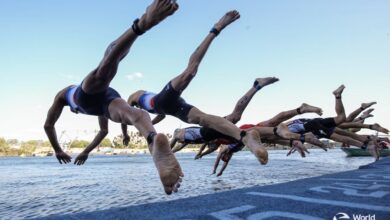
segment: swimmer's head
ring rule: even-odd
[[[184,142],[184,139],[185,129],[181,128],[178,128],[174,130],[173,137],[174,138],[180,142]]]

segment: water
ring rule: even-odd
[[[60,165],[54,157],[36,158],[0,158],[0,219],[16,219],[40,217],[56,214],[64,214],[98,210],[125,206],[184,198],[221,191],[259,185],[266,185],[326,174],[355,169],[362,165],[373,162],[373,158],[369,157],[359,158],[347,158],[341,150],[336,149],[326,152],[319,150],[312,150],[307,158],[301,158],[296,154],[286,158],[286,151],[269,151],[269,163],[265,166],[261,166],[250,152],[241,152],[236,154],[231,161],[223,176],[218,178],[210,175],[214,163],[215,155],[194,161],[194,153],[177,154],[177,157],[182,166],[185,176],[180,192],[171,196],[165,195],[150,155],[124,156],[102,156],[90,157],[84,166],[67,165]]]

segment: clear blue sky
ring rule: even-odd
[[[325,117],[335,115],[332,91],[341,84],[347,85],[343,97],[347,113],[359,107],[361,102],[376,101],[374,116],[368,123],[378,122],[389,129],[390,125],[387,113],[390,108],[388,100],[390,89],[390,1],[334,0],[323,1],[301,0],[294,1],[220,0],[203,0],[189,1],[179,0],[180,9],[175,14],[137,40],[133,46],[129,55],[121,62],[119,70],[111,85],[125,98],[138,88],[158,92],[171,79],[184,69],[192,52],[202,40],[215,22],[228,10],[237,9],[241,14],[241,18],[222,32],[214,42],[201,65],[198,74],[183,95],[186,100],[206,112],[223,116],[231,111],[236,101],[251,85],[254,78],[262,76],[278,76],[281,81],[259,92],[248,107],[240,123],[255,123],[269,118],[281,111],[296,108],[303,102],[323,107]],[[107,45],[132,25],[133,20],[141,15],[150,1],[107,1],[77,0],[57,1],[48,0],[30,1],[0,0],[0,63],[0,98],[1,102],[0,117],[0,137],[26,139],[46,139],[43,128],[46,113],[57,91],[70,84],[78,84],[100,61]],[[90,116],[75,115],[66,108],[56,126],[58,132],[66,129],[71,137],[89,138],[93,130],[98,129],[97,119]],[[187,125],[176,119],[171,118],[156,126],[159,131],[172,132],[174,128]],[[110,123],[110,137],[120,133],[119,124]]]

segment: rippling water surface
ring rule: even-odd
[[[298,154],[286,157],[286,151],[269,151],[269,163],[265,166],[261,166],[250,152],[240,152],[233,157],[223,176],[218,178],[210,175],[215,158],[215,154],[197,161],[193,161],[194,153],[176,154],[185,174],[180,192],[171,196],[165,196],[151,157],[147,155],[123,156],[102,156],[90,157],[84,166],[68,165],[60,165],[54,157],[8,158],[0,158],[0,219],[16,219],[40,217],[56,214],[64,214],[105,209],[189,197],[221,191],[257,185],[266,185],[326,174],[355,169],[362,165],[373,162],[372,157],[347,158],[341,150],[337,149],[326,152],[319,150],[314,150],[305,158],[300,158]]]

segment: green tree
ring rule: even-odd
[[[99,145],[99,146],[104,147],[112,147],[112,144],[110,139],[106,138],[104,138],[100,144]]]
[[[75,140],[71,143],[70,148],[85,148],[89,143],[88,141],[82,140]]]
[[[49,141],[43,141],[42,144],[43,147],[51,147],[51,145]]]
[[[8,138],[7,143],[9,146],[18,145],[19,143],[20,142],[16,139],[9,139]]]
[[[123,137],[122,135],[118,135],[114,137],[112,143],[113,147],[116,148],[123,148],[127,147],[123,145]]]

